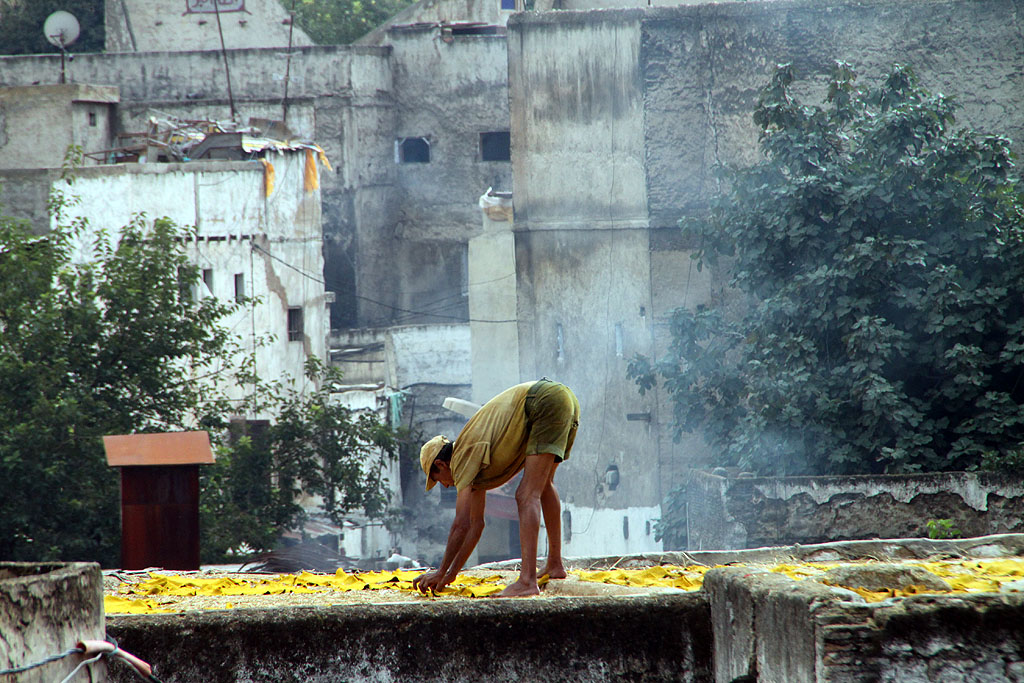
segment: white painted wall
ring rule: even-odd
[[[114,231],[142,212],[149,220],[165,216],[184,225],[196,225],[198,239],[185,246],[190,260],[200,268],[212,270],[212,295],[227,300],[235,298],[235,274],[241,274],[246,294],[260,298],[224,321],[251,351],[253,339],[271,335],[273,341],[255,350],[257,372],[263,377],[303,391],[312,388],[302,372],[306,357],[311,355],[326,361],[326,339],[329,327],[323,281],[322,233],[319,190],[305,191],[303,182],[304,152],[289,152],[272,157],[276,178],[272,194],[265,198],[263,166],[257,162],[193,162],[185,164],[126,164],[82,169],[70,191],[80,202],[70,210],[71,217],[86,217],[92,226]],[[288,341],[288,308],[302,308],[304,328],[301,340]],[[240,399],[248,389],[231,384],[221,385],[231,398]]]
[[[471,338],[472,386],[472,400],[481,405],[497,394],[520,381],[518,336],[515,246],[512,223],[506,220],[494,220],[482,211],[483,232],[469,241],[468,288]],[[496,201],[511,211],[511,199],[501,199]]]
[[[387,384],[392,387],[403,388],[416,384],[469,384],[471,376],[470,349],[470,330],[468,324],[456,324],[403,326],[388,328],[385,343],[387,366]]]
[[[655,541],[654,524],[661,516],[660,506],[645,507],[609,508],[582,507],[563,502],[563,520],[567,511],[571,516],[571,537],[563,543],[563,556],[570,557],[617,555],[662,551],[662,542]],[[628,525],[628,539],[623,531]],[[563,524],[563,538],[567,535]],[[628,520],[628,524],[624,525],[624,520]]]

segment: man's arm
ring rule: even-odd
[[[440,567],[436,570],[417,577],[414,581],[414,586],[425,592],[429,590],[441,590],[455,579],[478,542],[485,526],[484,517],[487,490],[468,487],[458,492],[456,503],[456,513],[449,535],[443,560]]]

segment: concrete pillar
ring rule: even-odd
[[[517,319],[516,268],[511,194],[507,193],[488,193],[481,198],[483,233],[469,240],[469,306],[471,341],[472,401],[481,405],[505,389],[519,382],[519,352]]]
[[[72,649],[80,640],[103,639],[105,635],[103,608],[102,577],[99,565],[92,563],[26,563],[0,562],[0,671],[31,664]],[[18,683],[50,683],[64,679],[82,660],[80,653],[72,655],[13,676]],[[102,682],[108,681],[105,660],[92,664],[92,681]],[[87,676],[79,674],[85,681]]]

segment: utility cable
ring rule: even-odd
[[[352,297],[399,312],[420,315],[426,315],[455,320],[462,322],[496,323],[516,323],[518,319],[489,320],[447,315],[414,310],[398,307],[363,296],[354,293]],[[260,252],[305,277],[326,287],[326,281],[293,265],[271,253],[254,242],[251,242],[251,248]]]
[[[152,683],[163,683],[152,672],[152,667],[146,662],[126,651],[121,649],[113,639],[108,637],[104,640],[83,640],[78,642],[75,647],[26,665],[5,669],[0,669],[0,676],[22,673],[63,659],[76,654],[83,655],[87,658],[80,662],[60,683],[68,683],[84,666],[94,663],[104,657],[121,660],[131,666],[140,677]]]

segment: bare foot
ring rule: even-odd
[[[538,573],[540,576],[547,575],[551,579],[563,579],[567,577],[566,571],[560,562],[558,565],[552,566],[547,565]]]
[[[539,595],[539,588],[536,582],[528,583],[521,579],[509,585],[499,594],[495,597],[523,597]]]

